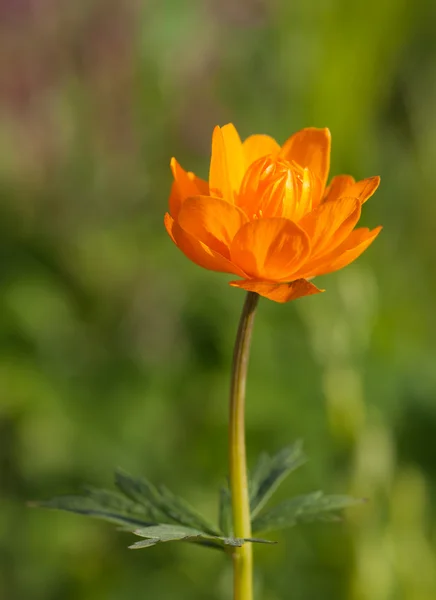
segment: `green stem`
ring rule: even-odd
[[[248,291],[240,319],[234,350],[230,396],[229,431],[229,462],[233,520],[233,532],[236,538],[251,538],[251,526],[245,443],[245,396],[247,372],[249,357],[251,337],[256,307],[259,299],[258,294]],[[232,552],[234,576],[234,600],[253,600],[253,585],[252,544],[247,543]]]

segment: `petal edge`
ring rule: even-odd
[[[283,158],[295,162],[304,168],[307,167],[319,178],[322,184],[322,189],[326,185],[330,164],[331,136],[330,132],[328,128],[318,128],[310,127],[301,130],[293,134],[283,145],[280,154]]]
[[[302,297],[324,292],[324,290],[318,288],[310,282],[304,279],[299,279],[289,283],[281,283],[277,284],[258,280],[252,280],[232,281],[228,283],[233,287],[237,287],[249,291],[255,292],[264,297],[279,303],[286,303]]]
[[[237,233],[248,220],[244,212],[239,208],[233,204],[223,199],[211,196],[196,196],[186,199],[179,213],[178,223],[184,231],[209,247],[227,258],[230,258],[230,244]]]
[[[271,282],[290,281],[294,273],[299,269],[310,252],[310,241],[305,231],[294,222],[284,218],[269,218],[251,221],[242,226],[236,235],[230,247],[230,256],[233,263],[238,265],[252,278]]]
[[[248,276],[240,268],[233,264],[226,258],[217,252],[211,249],[205,244],[199,241],[184,231],[167,212],[164,218],[164,223],[167,231],[174,243],[185,255],[190,260],[199,266],[212,271],[235,274],[241,277]]]

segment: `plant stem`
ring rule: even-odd
[[[251,338],[256,307],[259,299],[258,294],[248,291],[240,319],[234,350],[230,394],[229,431],[229,457],[230,485],[232,501],[233,525],[233,532],[235,537],[244,538],[251,538],[251,525],[249,496],[247,474],[245,440],[245,400],[246,382]],[[234,549],[232,554],[234,577],[234,600],[253,600],[253,585],[252,544],[246,542],[243,546]]]

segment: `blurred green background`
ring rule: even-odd
[[[168,485],[213,518],[217,511],[216,491],[226,476],[227,393],[232,346],[244,294],[227,286],[228,276],[207,272],[190,263],[169,241],[162,224],[170,186],[169,159],[174,154],[186,168],[207,176],[212,126],[233,121],[244,138],[254,132],[270,133],[281,142],[303,126],[330,126],[333,138],[332,173],[352,173],[357,179],[380,173],[383,186],[364,207],[364,226],[384,225],[384,231],[367,253],[351,266],[320,281],[327,293],[282,306],[263,299],[257,315],[248,392],[248,452],[251,463],[262,448],[274,451],[300,437],[311,459],[281,490],[281,496],[318,490],[369,497],[367,506],[350,511],[344,524],[303,525],[275,536],[280,545],[255,548],[257,600],[433,600],[436,596],[436,180],[436,5],[430,0],[207,1],[141,0],[1,0],[0,5],[0,230],[0,598],[6,600],[229,599],[232,570],[224,555],[188,545],[170,544],[132,553],[126,546],[138,539],[106,524],[73,515],[27,509],[25,501],[78,491],[82,483],[109,486],[115,466]]]

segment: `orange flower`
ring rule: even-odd
[[[329,167],[331,135],[328,129],[306,128],[292,135],[282,147],[268,135],[252,135],[242,143],[234,126],[229,124],[213,131],[209,183],[186,171],[172,158],[171,165],[174,181],[169,202],[169,212],[165,216],[165,226],[173,241],[189,259],[206,269],[234,274],[242,278],[229,284],[254,292],[278,302],[285,302],[322,291],[309,281],[314,277],[341,269],[356,259],[373,241],[381,229],[354,228],[360,217],[362,204],[374,193],[379,184],[379,177],[373,177],[357,182],[349,175],[336,176],[326,188]]]

